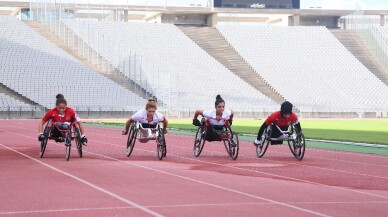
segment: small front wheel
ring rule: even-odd
[[[237,159],[239,150],[239,143],[238,136],[234,131],[231,135],[231,137],[228,142],[229,144],[229,154],[232,159],[235,160]]]
[[[137,132],[138,132],[134,124],[132,124],[132,127],[131,125],[130,130],[128,136],[126,151],[127,156],[128,158],[131,154],[133,150],[136,140]]]
[[[49,125],[50,124],[47,124],[44,130],[43,134],[45,137],[41,142],[40,153],[39,157],[42,158],[44,154],[47,144],[50,134],[51,129]]]
[[[82,148],[83,145],[81,141],[81,137],[80,130],[77,128],[75,128],[75,139],[78,153],[80,158],[82,158],[83,155]]]
[[[206,133],[206,127],[199,127],[197,130],[195,138],[193,150],[195,158],[196,157],[200,156],[201,153],[203,149],[205,143]]]
[[[163,132],[163,130],[161,128],[158,130],[157,145],[157,153],[159,160],[163,160],[161,159],[166,156],[166,151],[167,153],[166,146],[165,138]]]

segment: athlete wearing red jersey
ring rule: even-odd
[[[87,139],[84,133],[84,129],[81,121],[77,114],[72,108],[68,107],[67,106],[67,102],[64,98],[62,94],[59,94],[55,97],[57,98],[56,103],[56,107],[48,111],[42,119],[42,120],[39,124],[38,129],[39,133],[38,140],[40,141],[44,139],[45,138],[43,132],[43,125],[50,119],[52,119],[54,123],[59,129],[63,129],[64,130],[68,129],[72,122],[74,121],[78,122],[79,127],[81,132],[81,142],[86,143],[87,143]],[[52,135],[54,138],[61,137],[62,134],[54,127],[53,127],[51,131]]]
[[[288,128],[290,124],[294,124],[299,134],[302,131],[301,126],[298,120],[298,118],[296,114],[292,112],[292,108],[293,106],[290,102],[286,101],[282,103],[280,111],[275,112],[270,115],[264,122],[260,128],[258,133],[257,138],[254,142],[254,145],[258,146],[261,142],[261,139],[265,129],[272,123],[278,126],[282,131],[286,131]],[[276,138],[282,135],[278,128],[273,126],[271,136],[272,138]],[[271,145],[272,144],[282,144],[282,141],[272,141]]]

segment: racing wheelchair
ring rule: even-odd
[[[226,150],[228,154],[233,160],[237,160],[239,149],[239,144],[238,135],[234,132],[232,130],[230,126],[230,122],[227,120],[225,121],[225,125],[221,126],[214,126],[210,124],[209,120],[202,118],[201,124],[198,128],[196,132],[193,149],[195,157],[199,157],[203,149],[204,145],[206,141],[212,142],[213,141],[222,141]],[[208,138],[207,136],[211,131],[216,138]]]
[[[136,142],[136,138],[140,143],[145,143],[151,140],[156,140],[157,146],[157,155],[159,160],[162,160],[163,157],[166,157],[167,150],[166,146],[165,137],[164,137],[162,125],[159,123],[155,125],[149,125],[145,128],[142,123],[138,122],[136,122],[131,124],[130,129],[128,135],[126,150],[127,158],[131,155]]]
[[[289,125],[288,130],[284,131],[280,129],[280,127],[274,124],[270,124],[266,129],[262,137],[261,142],[260,144],[256,146],[256,151],[258,159],[259,158],[263,157],[268,148],[269,144],[273,142],[280,142],[287,141],[290,150],[293,155],[296,159],[300,161],[303,159],[305,152],[305,138],[303,133],[298,131],[293,124]],[[275,138],[272,137],[272,135],[274,127],[280,132],[280,136]]]
[[[40,156],[38,157],[42,158],[44,154],[47,144],[48,140],[54,140],[57,142],[63,142],[65,143],[66,151],[65,157],[67,161],[70,159],[71,143],[71,141],[75,141],[77,148],[78,153],[80,158],[82,158],[83,152],[82,154],[82,149],[83,143],[81,140],[81,135],[78,123],[74,121],[69,124],[69,123],[56,122],[55,124],[51,119],[49,120],[48,120],[44,128],[43,134],[44,138],[41,142],[40,152]],[[58,133],[58,135],[54,135],[53,132],[54,128]]]

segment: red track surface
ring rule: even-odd
[[[154,141],[143,144],[137,142],[132,154],[128,159],[125,155],[126,136],[120,136],[121,130],[96,127],[86,127],[89,145],[84,148],[84,156],[81,160],[74,148],[69,162],[65,161],[65,146],[61,143],[49,142],[44,157],[39,159],[39,143],[37,139],[37,121],[3,120],[0,124],[0,216],[299,216],[388,216],[388,157],[354,153],[307,148],[305,158],[300,162],[293,157],[287,146],[271,146],[262,160],[256,157],[254,146],[247,142],[240,142],[240,154],[235,162],[228,156],[222,144],[218,142],[206,143],[200,158],[194,157],[192,151],[193,137],[173,135],[167,134],[167,157],[160,161],[156,157],[156,145]]]

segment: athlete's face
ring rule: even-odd
[[[225,104],[226,103],[223,102],[219,103],[216,107],[216,113],[218,114],[222,114],[225,108]]]
[[[155,113],[156,109],[154,108],[149,108],[145,111],[147,111],[147,117],[153,117]]]
[[[283,114],[283,117],[286,119],[290,117],[292,115],[289,113],[285,114]]]
[[[56,105],[57,111],[58,109],[59,114],[64,114],[65,113],[66,105],[64,103],[60,103],[57,107]]]

